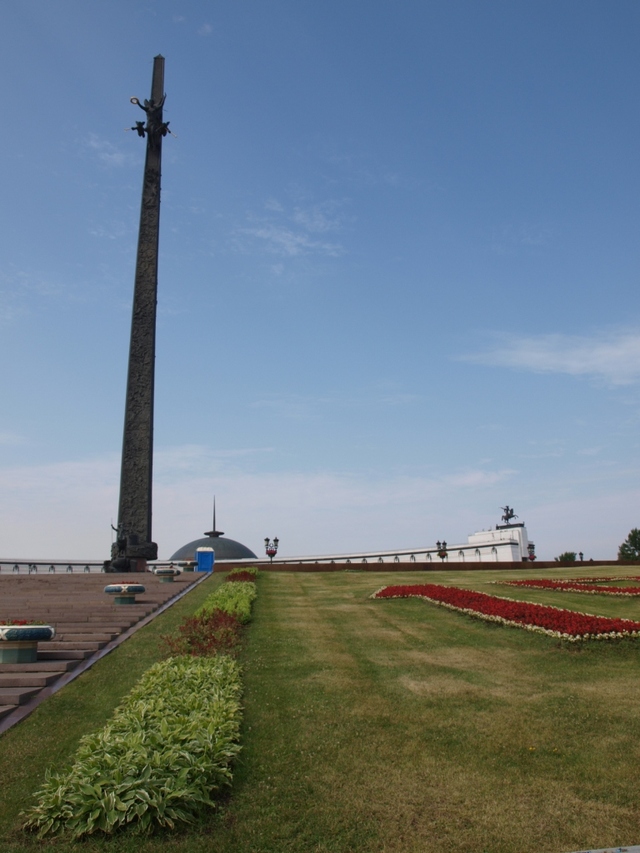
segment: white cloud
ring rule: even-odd
[[[491,249],[498,254],[506,254],[522,248],[539,248],[548,245],[552,237],[552,232],[548,227],[533,225],[522,225],[518,227],[510,225],[494,231],[491,241]]]
[[[127,227],[123,221],[114,221],[107,224],[100,224],[89,229],[90,234],[99,238],[105,238],[111,240],[119,239],[132,233],[131,229]]]
[[[338,229],[341,221],[337,218],[331,218],[324,213],[318,206],[307,209],[295,208],[292,218],[294,222],[302,226],[308,231],[319,233]]]
[[[160,449],[154,456],[154,535],[163,558],[210,527],[211,498],[216,494],[219,526],[229,537],[239,539],[258,552],[265,535],[282,537],[282,554],[326,553],[356,549],[426,545],[439,535],[458,542],[464,531],[478,526],[468,499],[511,479],[512,471],[470,470],[443,476],[387,476],[333,472],[252,471],[252,457],[270,452],[270,448],[242,448],[216,452],[207,447],[193,445]],[[99,458],[46,465],[16,466],[0,470],[1,558],[6,559],[107,559],[112,539],[111,523],[117,517],[119,456],[115,453]],[[488,502],[499,504],[492,495]]]
[[[213,31],[213,27],[208,23],[204,23],[198,30],[198,35],[203,36],[210,36]]]
[[[374,389],[369,392],[365,391],[361,396],[353,396],[345,397],[328,395],[320,396],[290,394],[277,396],[265,397],[252,402],[250,407],[271,411],[277,415],[283,417],[297,419],[305,419],[311,417],[322,407],[330,407],[334,410],[341,409],[350,409],[366,407],[399,406],[410,405],[422,399],[420,395],[398,391],[381,391]]]
[[[267,252],[287,258],[312,255],[323,255],[331,257],[341,257],[346,251],[341,243],[321,235],[340,231],[342,227],[342,219],[334,213],[342,203],[331,201],[306,207],[296,206],[288,212],[279,200],[270,197],[263,205],[264,212],[259,216],[252,214],[248,216],[249,224],[236,229],[234,236],[241,250],[248,251],[247,238],[251,238],[254,245],[261,245]],[[275,274],[280,275],[283,269],[278,265],[274,270]]]
[[[493,366],[507,367],[541,373],[554,373],[583,376],[613,385],[626,385],[636,383],[640,378],[640,333],[627,330],[601,332],[590,336],[565,335],[555,334],[521,337],[505,336],[502,343],[490,351],[461,357],[462,360]]]
[[[307,254],[317,253],[337,257],[344,254],[344,249],[339,244],[311,239],[307,233],[297,232],[286,226],[272,223],[257,227],[240,229],[240,233],[251,236],[264,242],[267,250],[275,254],[291,257]]]
[[[10,265],[6,272],[0,272],[0,321],[10,322],[31,312],[36,306],[45,305],[49,306],[49,299],[64,297],[68,299],[72,298],[72,293],[68,284],[63,285],[32,271],[19,270]]]
[[[363,550],[428,547],[442,537],[452,544],[464,543],[468,534],[496,523],[507,494],[523,492],[521,473],[489,464],[462,470],[429,474],[410,474],[358,472],[264,470],[264,456],[270,448],[241,448],[217,451],[200,444],[161,448],[155,456],[153,533],[163,559],[211,527],[212,497],[216,495],[218,528],[260,554],[264,536],[280,536],[282,556],[322,554]],[[0,470],[0,558],[5,559],[106,559],[109,555],[118,501],[119,455],[115,453],[98,458],[45,465],[17,466]],[[565,550],[580,550],[593,559],[613,558],[629,530],[636,525],[640,491],[632,487],[636,474],[617,475],[615,471],[603,480],[576,483],[572,491],[550,478],[526,488],[527,500],[515,496],[517,512],[528,528],[541,559],[550,559]],[[261,471],[254,470],[256,457],[262,460]]]
[[[120,167],[137,163],[138,157],[132,152],[124,152],[107,140],[99,138],[97,135],[92,133],[84,142],[84,146],[96,156],[100,162],[106,166],[113,167]]]
[[[14,433],[8,432],[0,432],[0,445],[8,446],[12,446],[24,444],[26,440],[23,436]]]

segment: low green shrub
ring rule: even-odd
[[[229,572],[227,576],[226,580],[236,580],[238,576],[243,576],[247,575],[251,577],[251,579],[255,581],[259,573],[259,569],[256,567],[236,567]],[[247,577],[242,579],[248,579]]]
[[[161,635],[160,639],[169,655],[190,655],[201,656],[212,655],[222,652],[231,653],[238,644],[242,625],[240,619],[235,615],[217,608],[183,619],[174,634]]]
[[[246,581],[251,582],[255,582],[256,575],[252,572],[248,570],[235,570],[227,576],[226,582],[241,582]]]
[[[36,795],[39,803],[26,812],[25,828],[38,832],[39,837],[66,832],[77,838],[99,832],[109,834],[127,825],[139,832],[191,822],[201,808],[213,806],[212,794],[232,782],[230,763],[238,752],[241,683],[239,665],[227,655],[211,657],[178,657],[159,662],[149,669],[103,729],[82,739],[72,767],[64,773],[47,774],[44,786]]]
[[[243,623],[250,622],[252,604],[256,597],[256,584],[247,580],[231,583],[224,583],[208,596],[195,614],[198,615],[219,609],[237,617]]]

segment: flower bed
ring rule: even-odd
[[[629,597],[640,596],[640,587],[625,587],[605,586],[601,584],[615,580],[636,580],[631,578],[599,578],[595,579],[575,579],[567,580],[531,579],[500,581],[491,581],[491,583],[510,586],[531,588],[558,591],[575,592],[595,594],[625,596]]]
[[[211,612],[217,608],[236,617],[243,623],[250,622],[252,605],[256,597],[256,584],[252,581],[241,581],[231,582],[227,581],[219,586],[215,591],[208,596],[195,615]]]
[[[256,567],[238,567],[231,570],[228,574],[226,580],[227,582],[232,581],[251,581],[254,583],[259,573],[259,569]]]
[[[203,656],[214,655],[220,653],[233,653],[239,641],[242,624],[238,617],[217,608],[212,611],[194,615],[183,619],[174,634],[162,635],[160,639],[170,655],[182,655]]]
[[[502,624],[519,627],[572,641],[591,639],[609,639],[627,636],[640,636],[640,622],[624,619],[604,617],[543,605],[509,599],[470,590],[432,584],[385,586],[370,597],[377,599],[418,597],[447,608],[465,613],[473,617]]]
[[[211,794],[231,783],[231,761],[240,749],[238,741],[241,712],[240,699],[241,687],[239,666],[231,658],[222,656],[169,658],[148,670],[103,730],[82,738],[72,766],[67,772],[48,774],[43,788],[36,794],[39,803],[27,812],[25,827],[38,832],[39,837],[68,831],[75,839],[98,832],[108,834],[127,825],[144,832],[156,826],[173,828],[176,824],[190,822],[200,810],[214,805]]]

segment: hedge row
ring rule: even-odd
[[[256,584],[251,581],[238,581],[232,582],[226,581],[207,597],[200,608],[196,611],[196,615],[206,614],[218,609],[237,617],[243,623],[250,622],[252,604],[256,597]]]
[[[47,775],[44,787],[37,794],[38,804],[26,812],[25,828],[37,831],[39,836],[67,832],[76,838],[100,831],[108,834],[129,824],[138,832],[148,831],[156,826],[174,828],[175,824],[191,822],[202,808],[213,806],[212,793],[231,783],[231,761],[241,748],[238,744],[241,685],[239,665],[225,654],[213,657],[178,657],[159,662],[149,669],[103,729],[82,739],[72,766],[67,772]]]

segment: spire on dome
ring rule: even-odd
[[[214,494],[213,505],[213,528],[211,531],[205,532],[205,535],[211,537],[218,537],[223,536],[224,531],[216,531],[216,511],[215,496]]]

